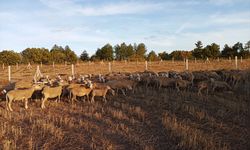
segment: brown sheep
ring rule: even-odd
[[[205,90],[206,90],[207,96],[208,94],[208,90],[210,85],[210,81],[202,81],[197,84],[198,92],[198,96],[201,96],[202,95],[202,91]]]
[[[72,104],[78,95],[78,97],[81,97],[86,96],[88,101],[89,99],[89,94],[91,93],[92,89],[93,88],[89,88],[82,86],[78,87],[74,87],[70,89],[70,95]]]
[[[46,102],[48,98],[56,98],[56,96],[59,100],[59,102],[61,97],[62,91],[62,85],[58,85],[60,86],[54,87],[45,86],[42,91],[42,95],[43,95],[41,107],[42,109],[45,108],[45,102]]]
[[[176,79],[175,83],[175,87],[177,90],[177,92],[180,92],[181,88],[182,89],[188,90],[188,89],[192,84],[192,82],[185,80]]]
[[[32,93],[33,94],[35,90],[40,90],[42,89],[41,85],[34,84],[31,88],[27,89],[16,89],[9,91],[6,95],[6,106],[7,110],[12,111],[13,111],[12,107],[11,106],[12,101],[21,100],[23,100],[24,101],[25,109],[29,108],[28,107],[28,99],[32,97]]]
[[[102,97],[104,102],[106,102],[106,95],[109,90],[111,90],[112,94],[113,95],[114,95],[114,91],[112,90],[110,86],[107,86],[102,88],[96,89],[96,88],[92,90],[92,94],[91,92],[92,96],[91,101],[92,102],[96,101],[94,99],[95,96],[101,96]]]
[[[158,89],[161,89],[162,87],[169,88],[174,88],[172,89],[176,88],[176,79],[163,77],[159,77],[157,80],[157,85]]]
[[[211,85],[213,93],[216,89],[231,90],[232,90],[232,88],[229,84],[224,81],[216,81],[213,79],[211,79]]]

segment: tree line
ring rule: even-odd
[[[232,46],[226,44],[222,50],[220,50],[220,45],[213,43],[204,47],[202,41],[196,41],[194,50],[176,50],[169,53],[165,51],[157,54],[152,50],[147,54],[147,49],[145,43],[133,44],[128,44],[124,43],[118,44],[114,46],[107,44],[102,47],[97,49],[95,53],[90,57],[86,50],[84,50],[79,57],[75,53],[69,46],[62,47],[55,44],[50,50],[45,48],[27,48],[21,52],[19,54],[13,50],[4,50],[0,52],[0,63],[11,65],[18,63],[36,63],[51,64],[52,62],[57,63],[62,63],[66,62],[71,63],[76,63],[78,60],[83,61],[98,61],[102,60],[107,61],[115,60],[122,61],[120,60],[137,61],[142,61],[146,60],[150,61],[165,60],[169,60],[173,59],[178,60],[182,60],[186,58],[191,59],[205,59],[209,58],[211,59],[215,59],[219,57],[226,58],[237,56],[245,58],[250,58],[250,41],[249,41],[243,45],[242,43],[238,42]]]

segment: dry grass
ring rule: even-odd
[[[235,69],[235,62],[227,60],[219,60],[221,61],[214,60],[210,62],[198,61],[195,64],[195,60],[189,60],[189,71],[204,70]],[[91,62],[89,63],[82,63],[75,65],[75,74],[105,74],[109,72],[109,67],[108,62]],[[174,61],[176,62],[168,61],[163,61],[161,62],[148,62],[148,70],[152,70],[157,72],[162,71],[167,71],[171,70],[180,71],[185,71],[185,66],[184,61]],[[112,61],[111,66],[113,72],[126,72],[145,71],[145,62],[120,62]],[[36,65],[34,64],[31,69],[27,69],[27,65],[21,65],[17,68],[16,66],[12,66],[11,76],[14,81],[22,79],[29,80],[33,79],[33,77],[36,71]],[[42,73],[47,75],[54,76],[58,74],[71,75],[71,65],[55,65],[55,68],[51,65],[43,65],[40,69]],[[249,69],[250,67],[250,59],[246,59],[241,62],[238,62],[238,68],[242,70]],[[3,68],[0,68],[0,75],[1,77],[0,82],[5,79],[6,81],[8,78],[8,70],[6,67],[3,71]]]
[[[145,150],[157,149],[249,149],[249,142],[250,136],[249,124],[250,92],[240,93],[216,93],[212,95],[197,96],[197,93],[191,92],[184,92],[178,93],[165,89],[159,90],[138,88],[135,94],[129,93],[126,97],[121,95],[113,96],[108,95],[108,103],[103,103],[100,99],[94,103],[82,102],[78,102],[72,105],[65,101],[57,103],[52,100],[48,102],[48,106],[45,110],[40,109],[40,100],[30,100],[29,109],[25,111],[20,102],[13,103],[13,112],[6,111],[5,106],[5,101],[0,101],[0,149],[88,149],[147,149]],[[35,70],[33,65],[33,70],[27,70],[21,65],[18,70],[13,69],[13,76],[16,81],[22,78],[31,78]],[[108,68],[104,68],[99,70],[86,64],[81,64],[76,68],[76,72],[89,73],[106,73]],[[64,73],[70,74],[70,66],[56,66],[55,70],[43,66],[41,71],[47,74]],[[172,66],[171,62],[162,62],[161,66],[152,63],[149,68],[157,71],[170,70]],[[145,69],[143,65],[139,66],[127,64],[129,66],[118,67],[114,70],[126,72]],[[242,86],[240,90],[250,91],[250,75],[249,80]],[[174,68],[177,70],[183,70],[183,62],[178,62]],[[246,69],[250,62],[244,61],[241,67]],[[220,63],[212,69],[218,69]],[[1,77],[6,73],[1,70]],[[191,70],[199,68],[190,67]],[[211,68],[200,68],[205,70]],[[59,69],[64,67],[67,69]]]

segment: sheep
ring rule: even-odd
[[[210,78],[214,78],[216,80],[221,80],[221,76],[219,75],[217,75],[219,74],[214,71],[209,71],[207,72],[206,73],[207,77]]]
[[[62,97],[64,97],[68,95],[69,96],[70,96],[70,90],[73,88],[86,87],[90,88],[90,86],[94,86],[93,85],[91,81],[87,79],[88,80],[84,80],[82,84],[72,83],[64,86],[62,93]],[[70,100],[70,97],[68,97],[69,98]]]
[[[0,99],[2,99],[6,97],[6,95],[5,94],[9,91],[15,89],[15,83],[6,83],[8,82],[4,83],[2,81],[1,85],[2,84],[0,87]]]
[[[132,86],[129,80],[125,80],[126,79],[122,80],[115,80],[107,82],[106,85],[110,86],[112,89],[116,89],[116,93],[118,93],[119,90],[123,92],[122,93],[125,97],[126,95],[126,94],[124,90],[124,89],[127,90],[127,89],[129,90],[133,90]]]
[[[169,78],[178,79],[182,79],[181,75],[177,72],[175,71],[169,71],[168,76],[169,74]]]
[[[206,90],[207,95],[208,95],[208,91],[210,84],[210,82],[208,81],[202,81],[197,84],[198,92],[198,96],[201,96],[202,95],[202,91],[205,90]]]
[[[20,100],[24,100],[25,109],[29,108],[28,107],[28,99],[32,97],[32,93],[33,94],[35,90],[40,90],[42,89],[41,85],[34,84],[31,88],[27,89],[16,89],[9,91],[6,95],[6,106],[7,110],[12,111],[13,111],[12,107],[11,106],[12,101]]]
[[[89,88],[82,86],[78,87],[74,87],[70,89],[70,95],[72,104],[78,95],[78,97],[81,97],[86,96],[88,101],[89,99],[89,94],[91,93],[92,89],[93,88]]]
[[[176,79],[175,83],[175,87],[177,90],[177,92],[180,92],[180,89],[184,89],[187,90],[190,86],[191,84],[192,86],[192,82],[186,80],[182,80]]]
[[[196,83],[200,83],[198,82],[209,80],[209,78],[205,72],[203,71],[196,71],[192,73],[194,75],[194,79],[193,82]]]
[[[106,95],[109,89],[110,90],[111,90],[112,95],[114,95],[114,91],[112,90],[110,86],[105,86],[107,87],[99,88],[100,89],[94,88],[91,93],[92,95],[91,102],[92,102],[96,101],[94,99],[95,96],[99,96],[103,97],[103,101],[106,102]]]
[[[48,98],[56,98],[56,96],[59,100],[59,102],[61,97],[62,91],[62,85],[60,85],[56,87],[45,86],[42,91],[42,95],[43,95],[41,107],[42,109],[45,108],[45,102],[46,102]]]
[[[184,71],[186,72],[183,72],[180,74],[183,80],[185,80],[190,81],[193,86],[193,84],[194,76],[192,72]]]
[[[163,87],[170,88],[175,88],[176,86],[176,79],[161,77],[160,76],[157,80],[157,88],[160,89]]]
[[[233,90],[232,89],[232,88],[229,84],[224,81],[216,81],[212,78],[210,79],[211,81],[212,90],[213,92],[217,89]]]
[[[167,72],[158,72],[158,75],[162,77],[169,77],[169,73]]]

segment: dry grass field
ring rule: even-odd
[[[53,100],[50,100],[45,110],[40,108],[41,101],[38,99],[29,100],[29,108],[25,110],[22,103],[17,102],[13,103],[13,112],[6,111],[5,106],[5,100],[0,101],[0,149],[43,149],[47,150],[58,149],[105,149],[109,150],[114,149],[143,149],[147,150],[160,149],[198,149],[234,149],[247,150],[250,146],[250,75],[248,74],[248,80],[233,92],[221,92],[209,93],[208,95],[198,96],[197,92],[189,91],[183,91],[178,93],[170,89],[162,89],[158,90],[151,88],[138,87],[134,93],[129,93],[126,97],[120,94],[114,96],[108,95],[106,104],[99,99],[94,103],[79,101],[71,105],[66,99],[57,103]],[[222,60],[220,62],[214,61],[207,63],[199,61],[195,62],[189,61],[189,70],[193,71],[198,70],[202,70],[235,69],[234,61]],[[99,63],[90,63],[79,64],[75,66],[75,74],[104,74],[109,72],[107,63],[103,64]],[[148,63],[148,69],[156,72],[173,70],[180,71],[184,71],[185,67],[184,62],[163,61]],[[145,67],[145,62],[111,62],[113,72],[129,72],[144,71]],[[37,67],[32,64],[32,69],[28,69],[23,64],[18,67],[12,65],[12,80],[17,81],[23,79],[32,79]],[[53,76],[57,74],[71,74],[71,65],[55,65],[55,67],[44,65],[40,67],[42,74]],[[244,70],[250,69],[250,60],[243,60],[243,62],[238,61],[239,69]],[[0,68],[0,82],[8,79],[8,70]]]

